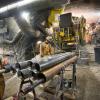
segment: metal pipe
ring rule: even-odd
[[[38,62],[40,64],[34,63],[35,62],[35,60],[32,60],[32,63],[31,60],[30,61],[28,61],[30,63],[29,66],[31,66],[32,67],[32,70],[28,68],[25,69],[21,68],[21,70],[18,72],[18,74],[20,77],[22,74],[24,76],[28,75],[28,72],[29,72],[29,76],[30,76],[30,73],[33,73],[36,72],[36,69],[39,72],[50,68],[63,61],[66,59],[66,60],[69,59],[71,57],[71,54],[70,53],[61,53],[61,54],[54,55],[49,59],[47,57],[48,61],[40,61],[40,62]],[[21,66],[21,67],[24,66],[25,67],[25,66],[27,67],[28,66],[27,61],[20,63],[20,65],[18,64],[19,66]],[[68,56],[69,54],[70,56]],[[29,70],[31,71],[29,72]],[[55,60],[55,59],[57,59]],[[32,65],[32,64],[34,64]],[[74,55],[73,55],[74,56]],[[27,65],[27,66],[26,66]],[[20,68],[20,67],[19,67]],[[31,77],[32,77],[32,76]]]
[[[11,71],[16,72],[18,68],[20,70],[25,68],[32,67],[32,62],[30,61],[28,61],[24,63],[21,62],[21,64],[19,63],[14,64],[10,65],[10,64],[3,67],[5,68],[0,70],[0,74],[7,73]],[[25,66],[24,67],[24,65],[25,65]]]
[[[52,67],[70,58],[74,56],[76,54],[74,53],[66,52],[68,53],[63,53],[51,56],[51,58],[48,57],[44,59],[48,60],[46,61],[45,62],[43,57],[41,60],[42,61],[37,62],[35,59],[22,62],[18,62],[20,63],[18,64],[21,69],[23,69],[27,68],[28,65],[32,66],[33,63],[33,66],[35,62],[36,65],[37,63],[40,64],[35,66],[34,65],[35,69],[37,69],[37,71],[43,71]]]
[[[53,66],[54,66],[66,60],[67,60],[75,55],[75,53],[65,53],[63,56],[57,57],[53,59],[48,61],[48,62],[45,63],[40,65],[40,70],[43,71],[52,67]]]
[[[51,56],[51,58],[47,57],[48,58],[44,58],[48,60],[46,61],[45,62],[43,57],[42,59],[41,57],[41,61],[38,62],[40,66],[36,66],[35,68],[39,71],[43,71],[52,67],[70,58],[76,54],[74,53],[66,52],[68,53],[63,53],[56,55]],[[35,58],[34,59],[22,62],[17,63],[15,64],[4,66],[6,68],[2,70],[4,71],[0,70],[0,71],[4,73],[5,71],[5,73],[9,72],[13,70],[20,69],[20,70],[23,69],[30,67],[28,66],[32,67],[32,63],[33,64],[37,62]]]
[[[65,61],[66,60],[70,59],[72,56],[72,55],[68,54],[70,55],[69,57],[67,52],[67,55],[65,52],[64,55],[54,58],[53,59],[48,61],[49,62],[42,62],[44,63],[39,65],[37,64],[34,65],[33,63],[33,69],[28,69],[30,68],[19,70],[18,72],[18,76],[23,78],[36,77],[37,77],[38,73],[50,68],[53,68],[51,67],[55,66],[60,63]],[[75,55],[73,55],[73,56],[74,56]]]
[[[29,86],[22,91],[23,94],[27,94],[28,93],[32,90],[39,85],[45,81],[42,79],[38,79],[40,80],[35,80],[34,84],[32,85],[34,86]]]
[[[38,71],[34,68],[35,69],[30,68],[26,68],[28,69],[18,70],[17,74],[19,78],[20,77],[24,79],[31,78],[31,77],[38,78],[39,71]],[[38,65],[37,63],[34,67],[38,66]]]
[[[60,64],[59,64],[52,68],[48,70],[43,72],[44,73],[40,73],[39,77],[40,75],[40,78],[34,82],[37,82],[37,85],[36,84],[34,85],[33,83],[33,86],[28,87],[23,90],[23,94],[27,94],[27,93],[32,91],[33,89],[40,84],[44,83],[50,80],[51,79],[60,72],[62,68],[66,68],[67,67],[71,64],[75,63],[76,62],[78,57],[76,56],[75,56],[71,58],[70,59],[65,61]]]
[[[53,76],[57,75],[61,70],[63,68],[65,68],[71,64],[72,64],[77,61],[77,58],[79,57],[75,56],[71,58],[72,59],[67,60],[60,64],[54,67],[49,70],[43,72],[44,76],[45,74],[46,80],[46,81],[50,80]]]

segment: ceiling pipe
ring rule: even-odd
[[[67,2],[71,0],[21,0],[23,1],[19,1],[15,3],[12,3],[6,6],[0,8],[0,20],[1,18],[5,18],[13,16],[15,15],[13,14],[17,14],[15,13],[21,11],[19,10],[31,9],[29,8],[34,9],[34,11],[48,8],[57,7],[61,6],[67,3],[69,3]]]

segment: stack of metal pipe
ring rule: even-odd
[[[34,83],[34,84],[29,87],[24,89],[23,91],[25,94],[29,92],[34,88],[40,84],[43,83],[47,82],[49,80],[59,73],[62,68],[66,67],[71,64],[75,63],[77,59],[77,55],[76,57],[75,53],[71,53],[67,52],[69,53],[63,53],[55,55],[48,57],[46,61],[44,60],[43,62],[43,59],[37,63],[37,61],[36,63],[34,59],[22,62],[16,63],[18,64],[9,65],[7,69],[7,66],[5,67],[6,68],[0,71],[2,73],[4,73],[12,71],[12,69],[16,70],[17,74],[15,75],[10,79],[6,81],[7,82],[4,81],[2,82],[5,82],[5,83],[5,87],[3,97],[0,98],[6,98],[15,94],[19,91],[21,80],[23,77],[24,79],[33,77],[35,78]],[[14,88],[11,87],[13,86]],[[16,87],[15,85],[16,83]],[[20,77],[22,78],[19,78]]]

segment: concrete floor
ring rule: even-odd
[[[100,100],[100,64],[98,67],[96,66],[91,65],[91,67],[87,66],[86,66],[82,68],[78,68],[77,71],[77,85],[78,93],[77,100]]]
[[[89,65],[79,66],[77,68],[77,99],[75,100],[100,100],[100,65],[96,64],[91,64],[88,66]],[[47,95],[47,97],[50,97],[50,95],[45,93],[46,94],[41,94],[43,95]],[[28,97],[27,100],[32,100],[32,97]],[[43,100],[52,100],[52,98],[48,98],[50,99],[40,99]],[[12,100],[12,98],[8,99],[6,100]],[[37,92],[38,94],[39,90],[37,90]],[[41,90],[39,91],[42,91],[42,87]],[[67,100],[66,98],[65,100]]]

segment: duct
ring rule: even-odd
[[[16,43],[21,37],[22,35],[21,29],[19,27],[14,17],[11,17],[6,19],[6,23],[10,34],[9,34],[10,37],[13,37],[13,39],[12,40],[3,40],[3,44],[13,44]],[[13,36],[14,36],[14,37]]]
[[[41,24],[44,23],[48,20],[49,13],[50,15],[50,10],[48,9],[43,10],[37,11],[37,12],[33,14],[33,24],[32,24],[35,29],[41,31],[39,32],[44,33],[42,34],[46,37],[48,34],[48,32],[46,32],[45,27],[46,26]]]
[[[26,21],[26,20],[21,18],[17,16],[16,19],[17,22],[19,26],[22,31],[26,36],[26,37],[31,36],[36,38],[40,36],[40,34],[37,34],[35,30],[33,29],[31,24]]]
[[[37,37],[40,35],[38,34],[33,30],[32,26],[23,19],[17,17],[16,19],[13,17],[10,18],[9,17],[6,21],[10,34],[11,34],[15,37],[11,40],[5,40],[4,39],[3,44],[11,44],[12,45],[16,43],[17,41],[18,43],[18,41],[22,36],[23,35],[26,37]],[[25,34],[22,34],[23,33]]]
[[[21,32],[21,30],[16,21],[14,17],[9,17],[11,18],[7,18],[5,19],[9,32],[13,34],[14,35],[15,35],[20,32]]]

